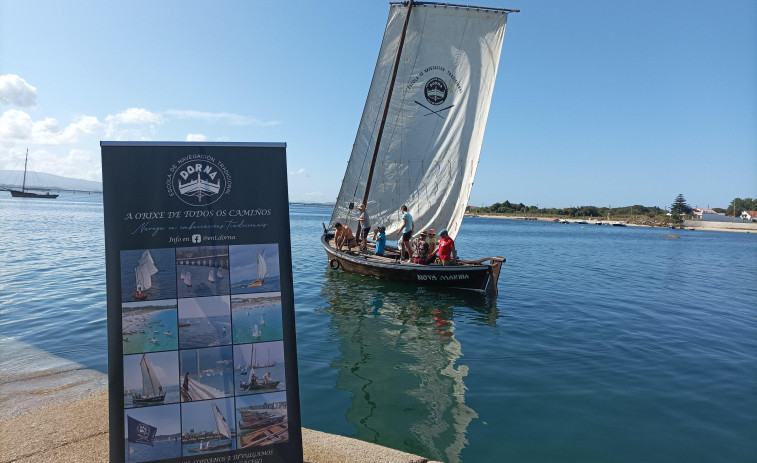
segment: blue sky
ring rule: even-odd
[[[0,0],[0,169],[22,169],[25,150],[30,150],[30,170],[93,180],[100,180],[99,140],[140,140],[286,142],[291,201],[335,201],[356,132],[388,14],[387,0],[317,2],[296,0],[284,2],[235,1],[216,3],[194,1],[72,2]],[[700,0],[655,2],[481,0],[475,4],[522,9],[510,16],[478,173],[469,203],[479,205],[508,200],[542,207],[650,205],[669,206],[680,192],[692,206],[725,207],[735,197],[757,197],[757,1],[730,0],[716,4]]]

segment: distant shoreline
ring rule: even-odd
[[[532,220],[548,222],[554,222],[557,220],[564,220],[572,224],[581,221],[586,221],[589,225],[596,226],[598,222],[604,225],[610,225],[615,222],[621,222],[630,227],[664,228],[668,230],[668,224],[654,221],[639,221],[611,220],[611,221],[596,219],[582,219],[559,217],[511,215],[485,214],[478,214],[466,213],[464,217],[478,217],[496,219],[523,220]],[[753,233],[757,233],[757,224],[753,223],[729,222],[707,222],[686,220],[683,225],[676,226],[673,230],[687,230],[691,228],[695,230],[720,231],[730,232]]]

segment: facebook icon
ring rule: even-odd
[[[193,235],[192,236],[192,243],[200,243],[201,241],[201,235],[199,234],[195,234]]]

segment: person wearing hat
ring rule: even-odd
[[[436,236],[436,233],[434,229],[428,229],[428,239],[427,241],[429,245],[429,255],[430,255],[434,254],[438,246],[438,240]]]
[[[418,264],[427,265],[429,258],[429,245],[426,241],[428,234],[425,229],[420,232],[418,238],[417,236],[413,242],[413,247],[415,250],[414,256],[415,255],[413,262]]]
[[[358,207],[360,214],[357,221],[362,228],[360,234],[362,238],[362,244],[360,248],[362,250],[367,250],[367,239],[371,226],[370,218],[366,210],[365,204],[360,204]]]
[[[454,241],[449,235],[447,230],[444,229],[439,232],[440,238],[438,252],[438,256],[443,266],[454,265],[457,263],[457,253],[455,248]]]
[[[378,236],[374,239],[376,240],[375,255],[383,256],[385,251],[386,241],[385,227],[379,226],[377,229]]]

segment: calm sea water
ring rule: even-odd
[[[306,427],[355,437],[446,462],[531,461],[696,462],[754,462],[757,444],[757,234],[676,230],[681,239],[663,238],[670,230],[587,226],[475,218],[466,218],[456,244],[461,257],[500,255],[506,257],[497,298],[457,291],[428,291],[329,270],[318,233],[331,214],[327,207],[291,206],[291,220],[302,419]],[[0,333],[3,343],[26,343],[100,371],[107,371],[105,287],[101,197],[63,194],[57,201],[0,198]],[[29,358],[18,374],[50,367]]]

